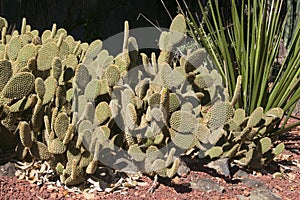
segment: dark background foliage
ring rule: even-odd
[[[96,39],[104,39],[119,32],[123,31],[123,24],[125,20],[129,20],[131,28],[146,27],[153,26],[153,24],[159,27],[169,27],[172,18],[177,14],[177,5],[175,0],[164,0],[164,6],[161,0],[73,0],[65,0],[61,1],[57,0],[0,0],[1,11],[0,15],[6,18],[11,26],[10,25],[10,30],[19,29],[23,17],[27,17],[27,22],[35,29],[42,31],[46,29],[51,29],[53,23],[56,23],[59,28],[63,27],[72,35],[77,39],[90,42]],[[169,13],[166,11],[165,7],[168,9]],[[141,14],[146,17],[138,16]],[[149,21],[153,23],[152,25]]]
[[[178,8],[177,1],[184,10],[183,0],[93,0],[14,0],[0,0],[0,15],[8,20],[10,26],[10,30],[16,29],[20,30],[20,25],[23,17],[26,17],[28,22],[33,29],[37,29],[42,32],[46,29],[51,29],[53,23],[57,24],[59,28],[63,26],[75,39],[90,42],[96,39],[103,40],[113,35],[123,31],[123,22],[128,19],[131,28],[155,26],[165,28],[169,27],[171,20],[178,12]],[[300,1],[296,0],[288,0],[284,2],[284,14],[289,7],[291,10],[288,17],[284,38],[286,46],[289,42],[296,22],[296,18],[299,14],[300,5]],[[219,0],[219,4],[222,8],[224,20],[230,18],[230,1],[226,0]],[[198,0],[184,0],[191,11],[199,14]],[[199,0],[202,4],[206,4],[208,0]],[[236,1],[239,5],[240,0]]]

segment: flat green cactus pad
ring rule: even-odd
[[[16,36],[15,36],[13,37],[12,37],[8,45],[8,52],[7,52],[9,59],[13,61],[17,59],[18,54],[22,46],[22,42],[20,38]]]
[[[0,17],[0,29],[2,30],[3,27],[8,27],[8,24],[6,19],[2,17]]]
[[[3,60],[0,60],[0,69],[1,73],[0,74],[0,93],[4,87],[9,80],[12,76],[13,75],[12,66],[10,61],[5,59],[1,59]]]
[[[224,126],[224,125],[232,116],[234,112],[234,111],[230,103],[226,102],[216,102],[212,107],[209,113],[210,115],[209,121],[208,122],[208,126],[213,130]]]
[[[63,112],[61,113],[59,113],[57,117],[55,117],[57,118],[52,120],[55,120],[54,125],[54,129],[55,133],[60,140],[63,141],[65,137],[68,130],[69,122],[69,118],[67,114]]]
[[[196,117],[192,114],[186,111],[175,111],[171,116],[170,120],[170,124],[171,128],[178,132],[183,133],[194,133],[197,129],[198,123]]]
[[[19,126],[20,136],[21,143],[26,147],[29,148],[32,146],[33,140],[33,135],[32,135],[30,127],[28,123],[26,122],[20,122]]]
[[[102,102],[98,104],[96,108],[95,113],[97,119],[100,124],[102,124],[106,121],[111,117],[111,110],[108,104],[106,103],[108,102]]]
[[[183,150],[186,150],[192,148],[194,145],[195,147],[195,137],[191,134],[183,134],[175,131],[171,129],[170,128],[170,133],[172,142],[178,147]]]
[[[33,75],[31,73],[27,72],[20,72],[22,73],[18,73],[11,78],[7,83],[3,89],[2,93],[3,97],[11,99],[20,99],[27,95],[32,91],[34,87],[34,83],[35,79]]]
[[[58,56],[58,52],[59,50],[56,44],[52,42],[50,42],[45,44],[38,50],[37,63],[37,69],[41,71],[43,71],[51,69],[51,67],[52,61],[54,57]]]
[[[42,160],[48,160],[51,156],[51,154],[49,152],[47,147],[44,143],[37,141],[38,142],[34,142],[31,147],[30,150],[31,155],[36,158]]]
[[[27,63],[30,58],[36,57],[37,53],[37,49],[35,45],[31,44],[27,44],[21,48],[18,55],[17,60],[19,62],[24,63],[22,62]]]

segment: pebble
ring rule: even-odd
[[[279,191],[283,191],[283,190],[279,185],[275,185],[274,188]]]
[[[179,185],[181,181],[179,177],[177,175],[176,177],[172,179],[172,181],[173,183],[178,185],[178,183]]]
[[[25,189],[23,186],[20,186],[19,188],[21,193],[22,192],[23,193]]]
[[[240,169],[232,176],[235,178],[246,178],[250,175],[245,171]]]
[[[179,166],[178,171],[177,169],[177,174],[182,177],[186,177],[187,175],[188,173],[189,175],[190,169],[183,160],[181,160]]]
[[[44,198],[46,199],[50,197],[50,194],[48,193],[44,193],[43,195],[43,199]]]
[[[16,171],[14,163],[9,162],[4,165],[0,166],[0,176],[8,176],[12,177],[16,175],[15,174]]]
[[[57,198],[58,199],[60,199],[64,197],[65,196],[61,193],[58,193]]]
[[[57,198],[57,194],[55,193],[51,193],[50,196],[51,199],[56,199]]]
[[[243,195],[246,197],[249,197],[250,195],[250,191],[246,189],[246,190],[243,191]]]

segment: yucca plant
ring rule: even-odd
[[[285,4],[286,4],[286,9],[290,10],[289,11],[287,15],[287,21],[285,27],[283,39],[284,39],[284,44],[285,46],[289,46],[290,42],[295,30],[295,26],[300,22],[300,1],[291,0],[287,0]]]
[[[247,115],[250,115],[259,106],[263,107],[266,111],[275,107],[279,107],[283,109],[287,116],[282,126],[278,124],[277,134],[281,133],[296,126],[300,125],[300,121],[285,128],[286,121],[287,121],[300,98],[300,23],[295,24],[295,30],[289,46],[287,50],[287,54],[280,67],[279,72],[274,75],[272,71],[275,65],[279,49],[282,43],[282,38],[287,18],[285,13],[282,18],[283,6],[283,0],[240,0],[238,6],[235,0],[231,0],[231,10],[225,10],[231,13],[230,19],[224,18],[223,10],[220,9],[219,1],[215,0],[209,0],[206,6],[198,1],[202,17],[200,22],[186,5],[187,11],[186,18],[189,24],[190,32],[192,36],[200,45],[204,46],[210,55],[223,78],[224,82],[228,88],[229,94],[232,98],[236,84],[237,76],[242,75],[242,94],[240,100],[235,106],[245,109]]]

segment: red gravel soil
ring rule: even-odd
[[[258,172],[242,173],[239,178],[229,180],[219,175],[212,170],[203,167],[198,171],[192,167],[192,171],[188,174],[180,177],[176,177],[171,180],[160,180],[155,185],[153,193],[147,193],[148,189],[152,186],[153,180],[148,177],[140,177],[139,182],[145,183],[134,188],[130,188],[121,192],[110,193],[100,192],[87,193],[83,192],[73,192],[61,186],[48,186],[44,185],[40,186],[28,182],[24,180],[19,180],[14,176],[0,176],[0,199],[27,199],[25,200],[34,199],[100,199],[155,199],[159,200],[176,199],[255,199],[251,194],[261,189],[266,189],[276,196],[268,198],[271,199],[288,199],[293,200],[300,199],[300,128],[299,126],[280,138],[286,146],[286,150],[277,158],[276,162],[271,163],[262,171]],[[210,187],[197,189],[197,180],[205,180],[209,179],[215,182],[221,189],[218,191],[209,191]],[[267,196],[266,193],[262,194]]]

